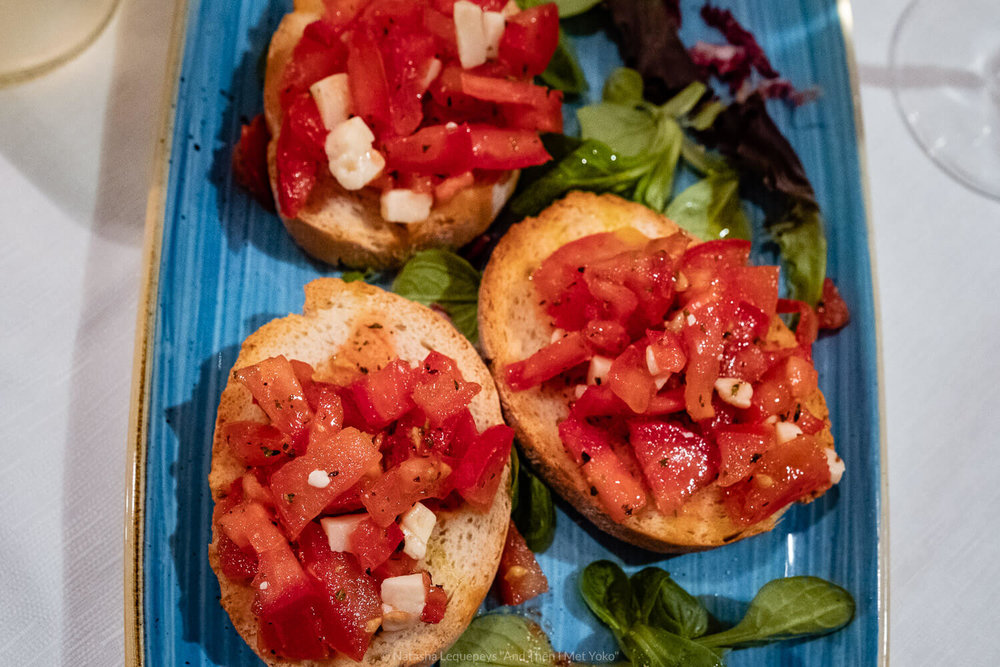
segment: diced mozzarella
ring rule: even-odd
[[[484,11],[482,17],[483,29],[486,46],[486,58],[496,58],[499,52],[500,43],[505,29],[506,17],[500,12]]]
[[[338,73],[319,80],[310,86],[310,92],[317,106],[324,125],[327,130],[331,130],[349,118],[351,111],[351,97],[346,73]]]
[[[433,203],[433,195],[429,193],[420,193],[407,189],[392,189],[384,191],[380,201],[382,218],[387,221],[401,223],[415,223],[428,219]]]
[[[326,488],[330,483],[330,478],[326,470],[316,469],[311,471],[307,479],[308,484],[313,487],[318,489]]]
[[[436,523],[436,515],[422,503],[416,502],[413,507],[401,516],[400,526],[405,537],[404,553],[418,560],[423,558],[426,554],[427,543]]]
[[[326,534],[330,550],[337,552],[350,552],[350,537],[360,522],[367,518],[367,513],[330,517],[323,517],[320,521],[321,526]]]
[[[779,444],[791,441],[803,433],[802,429],[794,423],[785,421],[779,421],[775,423],[775,431],[776,439]]]
[[[831,484],[838,484],[842,477],[845,470],[845,465],[842,459],[838,456],[833,448],[827,448],[825,451],[827,459],[827,463],[830,471]]]
[[[657,391],[659,391],[666,383],[670,376],[670,373],[663,374],[654,376],[654,383]]]
[[[442,61],[436,58],[432,58],[429,62],[427,69],[420,81],[420,92],[423,93],[428,89],[430,85],[438,76],[442,70]]]
[[[655,376],[660,375],[661,371],[656,361],[654,352],[652,346],[647,346],[646,349],[645,356],[647,367],[651,375]]]
[[[753,393],[752,385],[748,382],[735,378],[720,378],[715,381],[714,387],[721,400],[736,407],[745,409],[750,407]]]
[[[574,391],[575,397],[578,399],[582,397],[585,392],[587,388],[587,385],[581,384],[576,384]]]
[[[487,44],[484,30],[483,11],[479,6],[467,0],[459,0],[454,4],[453,15],[456,32],[456,38],[461,66],[466,69],[473,68],[485,63],[487,58]]]
[[[382,607],[383,611],[382,626],[385,631],[392,631],[406,629],[418,622],[426,602],[426,588],[422,573],[413,574],[387,578],[382,582],[381,589]]]
[[[603,383],[610,369],[613,359],[599,355],[595,355],[590,362],[587,378],[587,383],[592,385]]]
[[[325,149],[329,163],[330,172],[346,190],[359,190],[369,183],[381,173],[385,163],[384,157],[373,148],[374,136],[370,129],[360,117],[356,116],[337,124],[328,134],[325,143]]]
[[[560,328],[554,329],[550,338],[550,343],[554,343],[567,335],[567,333],[564,329]]]

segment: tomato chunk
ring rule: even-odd
[[[413,401],[431,419],[431,424],[437,426],[460,411],[466,409],[473,397],[482,389],[478,383],[465,381],[455,363],[444,355],[432,351],[424,360],[414,384],[412,395]]]
[[[753,466],[774,443],[775,439],[773,428],[762,424],[733,424],[719,429],[715,435],[719,450],[720,461],[718,485],[725,487],[737,483],[749,474]]]
[[[472,167],[473,151],[471,133],[467,125],[451,127],[444,125],[432,125],[421,129],[412,135],[393,138],[387,141],[385,147],[387,164],[390,169],[419,171],[425,173],[456,175],[468,172]]]
[[[657,421],[635,420],[629,423],[630,441],[660,511],[666,513],[677,510],[697,491],[707,485],[716,478],[718,471],[717,453],[707,440],[674,424]]]
[[[510,522],[496,579],[502,605],[519,605],[549,590],[548,582],[534,555],[512,520]]]
[[[291,438],[272,425],[245,421],[243,422],[229,422],[223,426],[223,436],[227,444],[240,459],[248,466],[267,466],[286,461],[297,454]]]
[[[611,446],[609,434],[601,429],[571,417],[559,424],[559,433],[566,450],[582,467],[582,471],[591,485],[590,494],[598,497],[608,513],[614,520],[620,522],[646,505],[646,497],[641,484],[618,457]]]
[[[276,501],[276,507],[291,540],[295,539],[306,524],[318,515],[332,501],[360,480],[362,476],[378,463],[381,455],[372,442],[371,437],[353,428],[349,428],[338,432],[329,439],[311,442],[308,453],[291,461],[271,475],[270,487]],[[309,479],[317,469],[325,474],[330,483],[323,487],[314,486]]]
[[[592,355],[580,332],[572,332],[543,348],[526,359],[506,366],[505,372],[508,384],[515,390],[527,389],[552,378],[590,359]]]
[[[470,128],[473,154],[472,166],[479,169],[496,170],[512,170],[542,164],[552,159],[547,151],[537,133],[531,130],[498,128],[484,125],[477,125]]]
[[[371,570],[377,567],[387,560],[404,540],[404,536],[398,525],[392,522],[385,526],[380,526],[369,517],[360,522],[350,536],[351,551],[355,554],[362,568]]]
[[[291,365],[284,356],[276,356],[247,367],[235,371],[235,376],[238,381],[249,389],[255,401],[269,417],[272,425],[287,435],[295,437],[306,427],[313,415],[300,384]]]
[[[502,423],[486,429],[467,450],[454,474],[453,483],[455,488],[466,501],[481,508],[488,508],[492,503],[502,478],[502,473],[509,459],[514,436],[513,429]]]
[[[449,488],[451,468],[437,456],[409,458],[386,472],[376,481],[362,491],[362,501],[376,524],[383,527],[389,526],[400,515],[421,499],[446,496]]]
[[[541,74],[547,66],[558,45],[559,31],[558,9],[554,2],[523,10],[509,18],[499,48],[499,60],[507,65],[511,71],[520,75],[532,77]]]
[[[352,386],[353,396],[356,405],[371,428],[378,430],[384,428],[393,421],[401,417],[414,407],[412,396],[414,373],[407,363],[400,359],[396,359],[381,369],[369,373]]]

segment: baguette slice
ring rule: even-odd
[[[781,513],[743,529],[733,523],[725,509],[719,487],[712,484],[695,494],[676,516],[660,514],[652,503],[620,524],[606,515],[598,500],[589,494],[589,483],[566,452],[559,437],[557,424],[567,418],[574,387],[559,388],[550,382],[524,391],[513,391],[504,380],[504,368],[509,364],[523,359],[549,343],[554,328],[537,301],[530,277],[543,260],[567,242],[589,235],[632,226],[651,238],[667,236],[680,230],[675,223],[645,207],[614,196],[573,192],[538,215],[511,227],[495,249],[483,275],[480,291],[479,322],[481,344],[497,384],[508,423],[514,428],[525,453],[547,482],[599,528],[618,538],[650,550],[672,553],[709,549],[773,529]],[[833,444],[827,407],[819,390],[803,402],[813,415],[827,422],[819,436],[833,453]],[[767,340],[776,348],[794,346],[794,334],[775,317]]]
[[[402,265],[416,251],[432,247],[459,247],[471,241],[489,226],[512,193],[519,173],[514,171],[497,183],[476,182],[443,204],[436,206],[425,221],[408,224],[386,222],[380,215],[380,193],[367,189],[348,191],[341,187],[326,168],[320,167],[316,185],[296,219],[279,214],[289,234],[310,256],[328,263],[357,267],[388,268]],[[265,116],[272,139],[268,147],[268,169],[272,190],[278,198],[276,159],[277,140],[281,130],[283,111],[279,102],[283,73],[306,26],[321,17],[322,3],[300,1],[294,11],[284,17],[272,38],[267,57],[264,87]]]
[[[359,367],[378,368],[397,356],[410,362],[422,361],[432,348],[454,359],[466,380],[478,382],[483,387],[468,406],[480,430],[502,422],[500,406],[492,379],[472,345],[440,315],[421,305],[361,282],[346,283],[334,278],[320,278],[305,285],[305,312],[270,321],[244,341],[233,371],[279,354],[313,364],[317,380],[343,382],[359,374]],[[491,586],[505,540],[510,513],[508,465],[490,510],[484,513],[465,506],[452,512],[440,511],[425,557],[420,564],[449,595],[446,614],[440,624],[420,624],[407,630],[376,635],[361,665],[385,667],[429,664],[459,637],[471,620]],[[253,403],[249,391],[230,376],[218,408],[209,481],[214,500],[218,501],[233,481],[247,469],[225,443],[222,428],[227,422],[245,420],[268,421],[262,410]],[[229,580],[220,570],[215,531],[208,558],[221,586],[221,603],[239,633],[268,665],[313,665],[346,666],[359,664],[342,655],[323,661],[288,662],[259,652],[257,642],[257,621],[250,609],[255,594],[250,586]]]

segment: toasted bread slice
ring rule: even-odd
[[[304,312],[269,322],[248,337],[243,344],[233,371],[279,354],[314,365],[317,380],[343,382],[359,375],[359,367],[378,368],[396,357],[412,362],[423,360],[431,349],[436,350],[454,359],[466,380],[478,382],[482,389],[469,406],[480,430],[503,422],[499,402],[492,379],[472,345],[440,315],[423,306],[364,283],[344,283],[338,279],[324,278],[307,283]],[[480,512],[466,505],[455,511],[441,511],[420,567],[428,569],[435,584],[442,585],[449,596],[446,614],[439,624],[419,624],[410,630],[377,633],[361,665],[387,667],[429,664],[460,636],[487,594],[498,566],[510,517],[509,471],[507,467],[490,511]],[[268,421],[247,390],[230,375],[218,408],[209,481],[214,500],[218,501],[246,468],[225,443],[221,428],[228,422],[245,420]],[[255,591],[247,584],[231,581],[221,573],[217,550],[218,536],[214,534],[208,557],[221,586],[221,602],[236,629],[256,652],[258,622],[250,610]],[[335,665],[345,667],[359,664],[341,655],[325,661],[288,662],[257,652],[268,665]]]
[[[359,267],[386,268],[400,266],[416,251],[432,247],[459,247],[471,241],[489,226],[512,193],[516,184],[518,172],[511,172],[497,183],[476,182],[433,210],[425,221],[408,224],[386,222],[380,214],[380,194],[367,188],[357,191],[347,191],[340,186],[327,169],[321,168],[314,188],[297,218],[281,217],[290,235],[309,255],[328,263]],[[297,2],[295,12],[286,15],[273,35],[268,52],[264,86],[264,106],[267,123],[272,138],[268,148],[268,169],[272,190],[277,198],[276,148],[284,114],[280,104],[280,88],[285,68],[307,25],[321,17],[322,5],[314,2]]]
[[[482,278],[479,306],[479,327],[482,348],[496,380],[507,421],[514,429],[525,453],[547,482],[594,524],[614,536],[644,548],[668,553],[705,550],[773,529],[779,515],[742,529],[734,524],[726,512],[719,487],[712,484],[694,495],[676,516],[659,513],[652,502],[620,524],[608,517],[597,499],[589,494],[590,485],[563,447],[556,425],[567,418],[574,387],[561,388],[550,382],[521,392],[510,389],[502,373],[507,364],[522,360],[549,343],[554,328],[537,301],[529,276],[554,251],[576,238],[632,226],[651,238],[666,236],[679,231],[675,223],[645,207],[614,196],[574,192],[539,214],[511,227],[496,248]],[[827,422],[820,436],[832,452],[833,445],[827,409],[822,394],[818,391],[804,402],[811,413]],[[777,348],[795,345],[794,335],[775,317],[767,341]]]

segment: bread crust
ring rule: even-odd
[[[696,493],[675,516],[662,515],[651,501],[641,511],[619,523],[609,517],[597,499],[589,494],[589,483],[562,446],[556,425],[568,416],[574,387],[559,388],[551,382],[522,391],[511,390],[504,378],[502,369],[548,345],[554,326],[537,302],[530,279],[531,273],[556,249],[577,238],[631,226],[653,239],[681,231],[672,221],[641,205],[610,195],[574,192],[541,213],[512,226],[496,247],[484,272],[480,290],[479,323],[481,345],[499,391],[507,422],[514,428],[526,455],[545,480],[595,525],[615,537],[653,551],[676,553],[709,549],[773,529],[782,512],[749,527],[738,527],[732,522],[723,504],[721,490],[714,483]],[[802,402],[825,426],[817,436],[832,450],[833,444],[827,407],[819,390]],[[775,317],[766,341],[777,348],[795,345],[794,335]]]
[[[334,278],[320,278],[307,284],[304,312],[268,322],[245,340],[232,371],[279,354],[313,364],[317,380],[338,381],[359,373],[359,366],[378,368],[398,356],[408,361],[422,361],[432,348],[454,359],[466,380],[479,383],[482,389],[469,406],[480,430],[503,422],[499,402],[493,381],[474,348],[442,316],[425,307],[362,282],[346,283]],[[445,615],[440,624],[420,624],[409,630],[390,633],[378,632],[361,664],[341,655],[322,661],[285,661],[260,652],[257,642],[257,621],[251,611],[254,591],[248,584],[229,580],[221,571],[217,550],[218,536],[214,525],[209,557],[222,591],[221,604],[244,639],[267,665],[399,667],[430,664],[463,633],[488,592],[498,566],[510,517],[509,470],[507,466],[490,510],[482,513],[466,505],[456,511],[441,511],[421,566],[429,571],[435,584],[442,585],[450,597]],[[215,428],[209,484],[216,503],[248,468],[227,447],[221,431],[226,423],[243,420],[268,421],[262,411],[254,404],[248,390],[234,380],[231,371],[220,401]]]
[[[386,222],[380,214],[380,194],[367,188],[357,191],[347,191],[340,186],[327,169],[321,168],[314,188],[296,218],[289,218],[278,212],[288,232],[308,254],[327,263],[380,269],[400,266],[418,250],[434,247],[456,248],[466,244],[486,230],[513,192],[519,172],[512,171],[495,183],[476,182],[446,202],[435,207],[425,221],[408,224]],[[284,71],[306,26],[321,17],[316,3],[298,2],[295,11],[285,16],[272,37],[267,57],[264,87],[265,118],[272,138],[267,150],[269,179],[274,196],[278,199],[276,155],[283,114],[280,102],[280,88]]]

